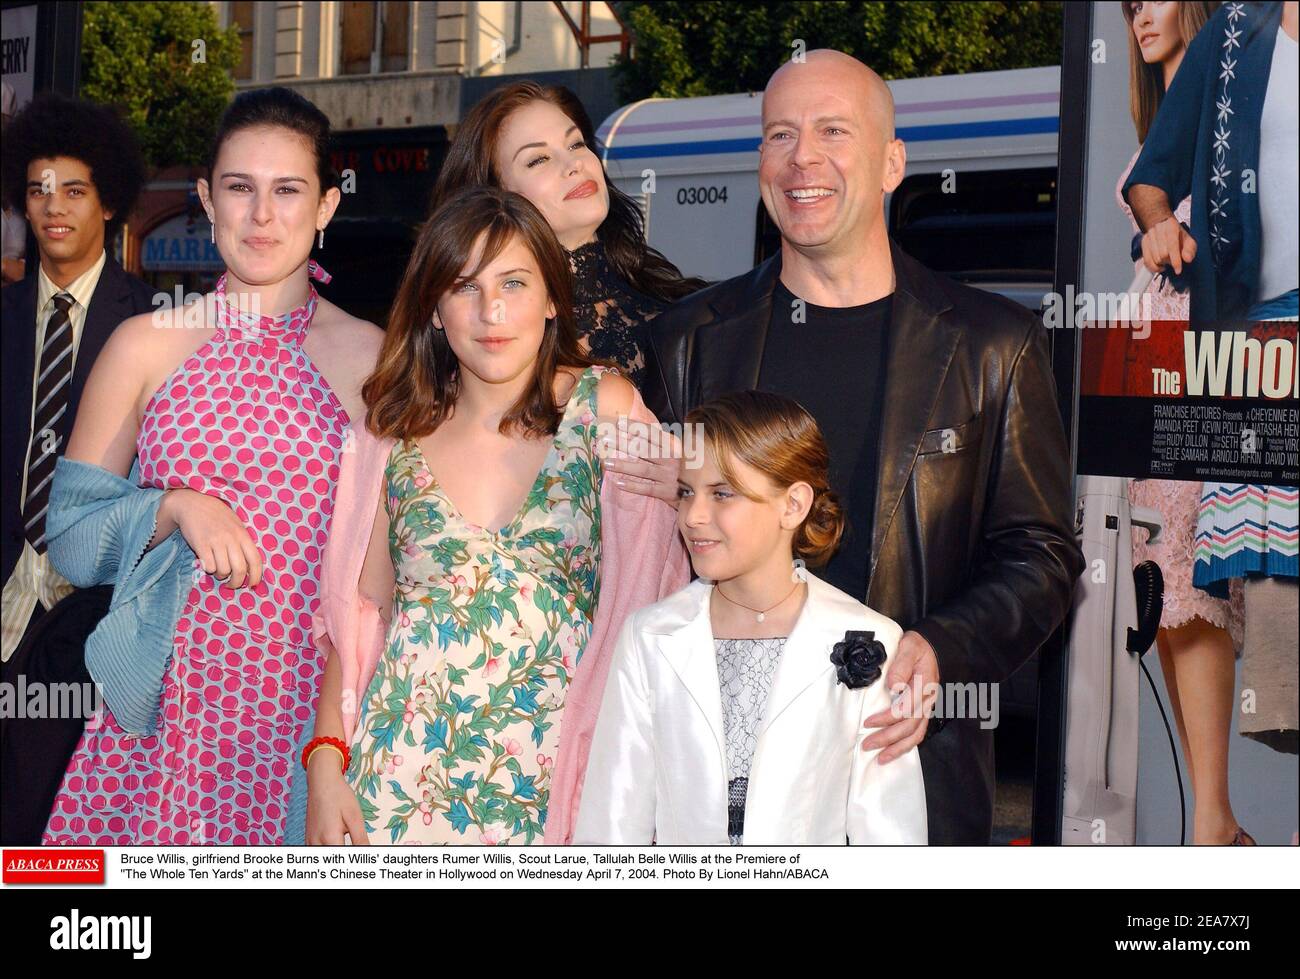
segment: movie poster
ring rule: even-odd
[[[1084,286],[1077,295],[1049,301],[1044,317],[1050,326],[1081,329],[1077,466],[1080,474],[1294,486],[1300,479],[1300,357],[1294,313],[1296,254],[1295,178],[1297,149],[1294,92],[1279,88],[1294,55],[1278,25],[1278,4],[1234,3],[1135,4],[1095,3],[1085,210]],[[1155,188],[1167,198],[1174,187],[1185,194],[1166,203],[1177,223],[1177,256],[1156,271],[1143,258],[1143,194]]]
[[[1080,386],[1080,471],[1087,474],[1159,478],[1185,481],[1228,480],[1284,485],[1300,481],[1300,412],[1297,408],[1297,324],[1274,322],[1241,323],[1236,328],[1196,329],[1186,321],[1147,321],[1138,329],[1098,328],[1084,332]]]
[[[1204,841],[1207,811],[1248,830],[1253,839],[1288,840],[1295,824],[1297,484],[1300,480],[1300,358],[1297,347],[1297,226],[1296,41],[1285,32],[1281,3],[1155,3],[1100,0],[1091,5],[1083,159],[1082,268],[1077,286],[1047,297],[1043,319],[1051,329],[1078,330],[1076,433],[1081,515],[1099,506],[1098,533],[1084,542],[1090,561],[1117,565],[1123,586],[1108,592],[1111,576],[1082,577],[1071,640],[1070,744],[1079,756],[1098,760],[1092,770],[1067,772],[1067,799],[1080,799],[1080,784],[1109,801],[1131,792],[1115,807],[1080,805],[1078,811],[1133,831],[1137,845]],[[1221,779],[1225,800],[1218,811],[1193,779]],[[1110,626],[1146,620],[1148,633],[1120,629],[1109,650]],[[1072,841],[1100,842],[1086,817]],[[1213,673],[1190,667],[1196,656],[1215,664]],[[1095,756],[1079,748],[1103,744]]]

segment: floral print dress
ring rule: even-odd
[[[496,533],[467,521],[441,490],[414,440],[398,440],[384,470],[390,553],[397,581],[387,647],[365,696],[347,776],[359,798],[369,837],[375,843],[483,844],[542,843],[566,692],[591,633],[599,588],[601,463],[596,450],[596,390],[603,367],[586,368],[573,390],[548,455],[517,515]]]

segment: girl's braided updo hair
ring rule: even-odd
[[[812,486],[815,495],[808,514],[796,532],[792,543],[793,555],[815,568],[825,564],[835,552],[845,528],[845,515],[837,497],[829,485],[829,451],[814,418],[798,403],[789,398],[766,392],[744,391],[717,398],[688,412],[686,424],[701,424],[705,440],[723,475],[737,491],[752,499],[760,498],[735,478],[732,460],[739,460],[765,474],[775,485],[784,488],[801,481]]]

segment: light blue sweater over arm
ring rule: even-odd
[[[49,557],[55,569],[76,587],[113,585],[110,609],[86,642],[86,665],[119,725],[130,734],[147,735],[157,730],[163,677],[172,652],[175,627],[192,584],[195,556],[177,529],[151,549],[145,550],[156,529],[158,509],[164,490],[138,486],[138,461],[126,480],[96,465],[60,458],[56,463],[46,524]]]

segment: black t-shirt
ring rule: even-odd
[[[877,460],[892,294],[865,305],[838,308],[817,306],[798,300],[779,280],[773,295],[772,315],[760,370],[759,389],[796,399],[817,420],[830,452],[830,483],[846,510],[847,529],[836,554],[824,568],[812,570],[820,577],[859,600],[865,601],[870,573],[870,555],[877,481]]]

